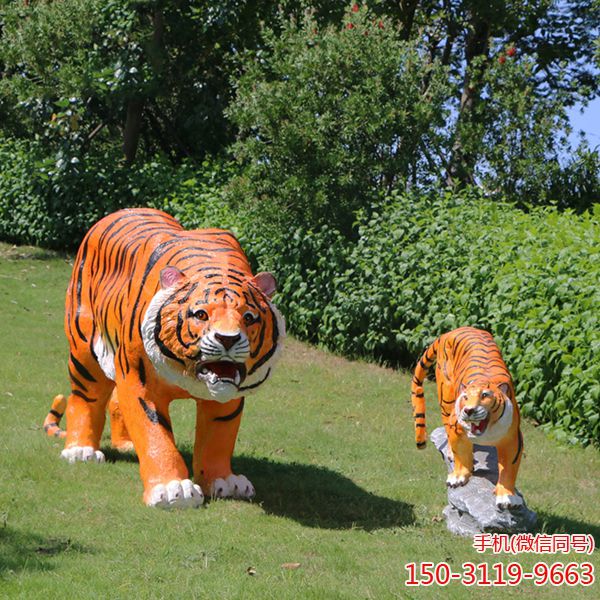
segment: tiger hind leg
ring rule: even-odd
[[[68,398],[66,411],[67,429],[65,448],[61,453],[61,457],[71,463],[80,461],[91,462],[104,462],[105,458],[100,449],[100,440],[104,427],[106,406],[114,386],[114,382],[107,378],[96,361],[91,354],[80,354],[77,358],[72,352],[69,362],[69,371],[71,375],[71,393]]]
[[[124,421],[123,415],[119,405],[118,397],[116,387],[112,393],[111,397],[108,404],[108,411],[110,420],[111,440],[111,446],[120,452],[134,452],[134,446]]]

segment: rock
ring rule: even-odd
[[[537,514],[525,506],[507,510],[501,510],[496,507],[494,491],[498,476],[497,452],[495,447],[474,445],[474,472],[467,485],[455,488],[448,488],[448,504],[443,512],[449,530],[453,533],[464,536],[471,536],[477,533],[488,532],[518,533],[530,531],[537,521]],[[449,472],[453,470],[453,459],[444,427],[440,427],[431,432],[430,439],[442,455]]]

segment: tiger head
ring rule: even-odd
[[[480,443],[494,443],[502,438],[507,432],[512,422],[513,412],[511,385],[505,381],[500,383],[487,381],[475,380],[465,385],[461,383],[459,389],[459,393],[455,403],[455,412],[458,422],[470,440],[476,440]]]
[[[189,277],[175,267],[165,267],[160,274],[161,288],[153,298],[145,314],[142,325],[142,334],[145,350],[159,375],[168,382],[185,390],[194,397],[225,402],[244,395],[260,386],[268,378],[285,336],[285,324],[283,318],[270,299],[276,288],[275,278],[269,273],[260,273],[255,276],[233,275],[213,270],[208,274],[196,274]]]

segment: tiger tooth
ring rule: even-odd
[[[241,377],[239,371],[236,371],[234,381],[236,386],[239,385],[240,381],[241,381]]]

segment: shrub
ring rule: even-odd
[[[600,444],[600,290],[597,285],[600,273],[600,210],[579,216],[546,208],[525,214],[504,203],[493,202],[468,192],[440,197],[398,195],[358,217],[358,241],[350,242],[330,226],[315,230],[292,227],[285,236],[277,236],[244,213],[227,213],[254,264],[275,271],[280,283],[277,300],[294,334],[346,355],[370,357],[409,368],[427,344],[442,333],[465,324],[490,330],[496,338],[515,380],[522,411],[564,441]]]
[[[290,23],[279,36],[267,35],[268,51],[247,61],[245,75],[239,80],[236,98],[228,113],[239,129],[239,139],[233,151],[245,169],[234,183],[232,196],[239,205],[248,204],[254,207],[258,219],[285,224],[333,225],[347,234],[351,230],[356,209],[369,207],[374,200],[419,178],[422,185],[426,179],[423,165],[427,163],[422,149],[435,147],[436,129],[443,125],[445,113],[443,103],[449,92],[443,67],[423,55],[414,44],[402,40],[392,22],[385,19],[373,21],[367,10],[348,14],[344,25],[319,29],[314,21],[307,20],[300,29]]]
[[[0,174],[0,237],[11,241],[36,243],[48,247],[74,247],[94,220],[119,206],[148,205],[167,210],[188,227],[221,226],[235,231],[255,268],[274,270],[280,283],[277,302],[285,314],[290,330],[298,336],[349,356],[363,356],[410,368],[425,346],[442,333],[465,324],[487,329],[496,336],[515,381],[523,413],[539,422],[563,441],[600,444],[600,287],[600,207],[581,216],[546,208],[524,213],[509,205],[489,200],[472,191],[438,197],[399,193],[356,214],[357,240],[351,241],[331,225],[314,228],[291,225],[286,229],[269,227],[251,211],[230,208],[224,197],[224,186],[231,176],[230,166],[217,161],[203,163],[201,169],[187,163],[175,169],[158,160],[136,170],[115,168],[106,157],[97,157],[89,170],[86,165],[51,165],[41,159],[35,147],[5,140],[0,143],[0,159],[5,167]]]
[[[217,161],[203,163],[202,169],[189,162],[176,167],[161,157],[140,166],[126,166],[119,151],[106,151],[88,155],[80,160],[75,157],[48,158],[39,144],[0,138],[0,161],[3,166],[0,176],[0,239],[11,242],[37,244],[48,248],[73,249],[77,247],[88,228],[101,217],[122,207],[147,206],[165,207],[173,212],[179,212],[177,203],[185,200],[190,189],[194,189],[194,208],[182,216],[189,222],[193,222],[209,197],[214,189],[216,173],[225,172]]]

